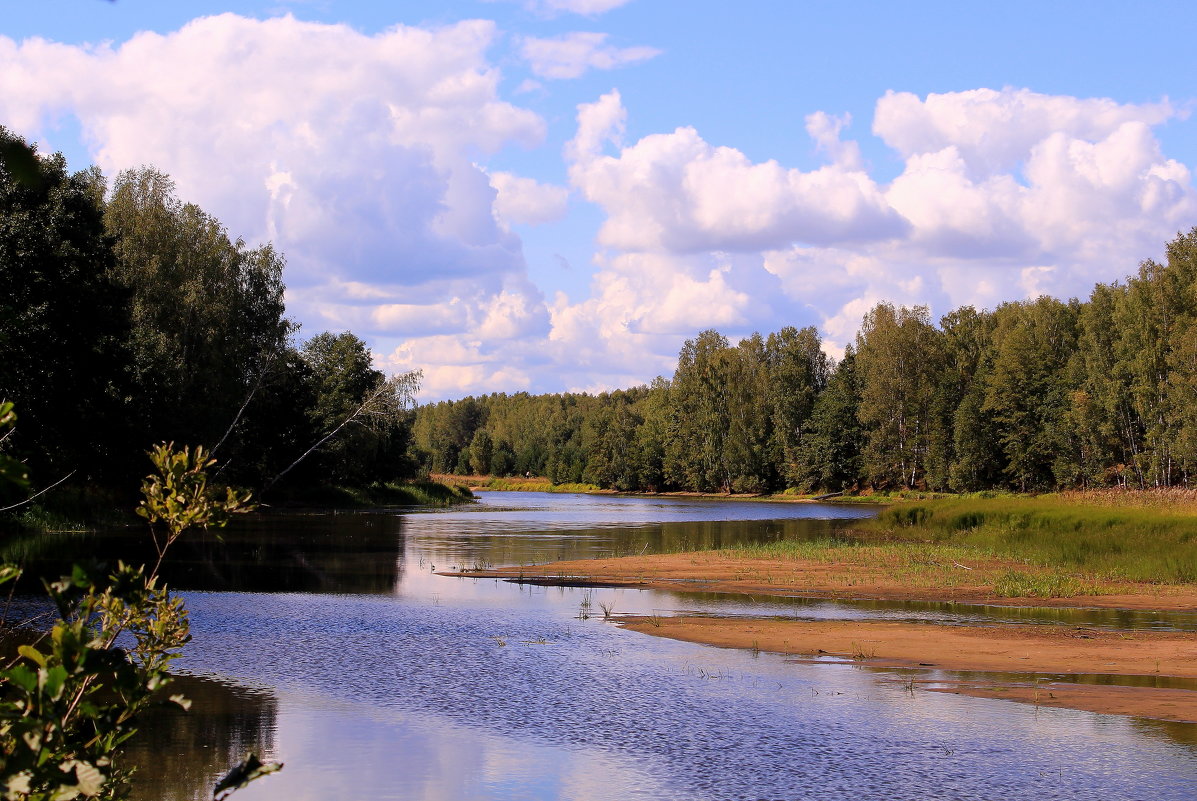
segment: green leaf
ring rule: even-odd
[[[0,674],[4,677],[28,693],[34,693],[38,685],[38,678],[36,673],[23,664],[19,664]]]
[[[40,666],[45,667],[47,663],[46,656],[42,654],[35,648],[29,645],[20,645],[17,650],[20,655],[34,662]]]
[[[44,689],[45,694],[55,701],[59,700],[68,675],[66,670],[63,666],[59,665],[40,672],[45,674]]]
[[[0,566],[0,584],[17,579],[22,575],[22,569],[16,565],[8,564],[4,564]]]

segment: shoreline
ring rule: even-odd
[[[684,491],[671,491],[655,492],[606,489],[586,484],[554,484],[547,480],[529,479],[516,477],[500,478],[479,475],[465,476],[446,474],[432,474],[433,480],[452,486],[462,486],[473,492],[538,492],[550,494],[576,494],[640,498],[667,498],[703,500],[792,503],[830,503],[878,506],[907,501],[925,500],[931,497],[930,493],[913,493],[909,496],[894,497],[883,495],[853,495],[842,492],[817,494],[755,493],[735,493]]]
[[[682,615],[673,617],[616,617],[620,626],[632,631],[714,646],[774,652],[824,662],[829,660],[875,668],[982,673],[982,678],[913,680],[911,688],[1179,722],[1197,723],[1197,690],[1167,685],[1197,683],[1197,633],[1144,630],[1119,631],[1052,625],[965,626],[881,621],[802,621],[789,619]],[[1014,607],[1080,608],[1141,611],[1197,611],[1197,585],[1112,584],[1108,594],[1061,597],[1001,597],[975,579],[983,567],[937,566],[928,574],[904,575],[883,565],[838,564],[809,559],[767,559],[738,557],[732,552],[698,552],[568,561],[538,565],[440,573],[461,578],[487,578],[550,586],[609,587],[821,599],[939,602]],[[1121,680],[1159,686],[1102,685],[1055,680],[1028,682],[1035,674],[1134,677]],[[998,559],[984,569],[1001,569],[1005,564]]]
[[[910,678],[909,691],[922,690],[1197,724],[1197,690],[1167,686],[1173,684],[1197,686],[1197,633],[1144,631],[1122,632],[1060,626],[990,627],[868,621],[806,621],[682,616],[653,618],[626,615],[615,620],[621,627],[645,634],[701,644],[806,657],[797,661],[819,664],[847,664],[867,668],[990,674],[982,678]],[[1088,675],[1111,683],[1121,677],[1127,684],[1071,682]]]
[[[551,586],[596,586],[662,590],[674,592],[706,592],[834,600],[920,601],[1018,607],[1025,606],[1170,611],[1197,611],[1197,585],[1111,584],[1107,593],[1056,597],[1002,596],[993,593],[992,587],[975,579],[976,575],[1027,565],[1011,560],[991,560],[968,567],[956,564],[931,566],[927,575],[906,576],[892,566],[796,559],[745,558],[720,550],[616,557],[454,572],[442,571],[441,576],[487,578]]]

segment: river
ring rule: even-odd
[[[167,579],[186,597],[194,639],[179,663],[183,691],[196,701],[191,713],[168,713],[147,722],[134,747],[141,799],[207,799],[218,775],[249,748],[286,763],[284,770],[236,794],[237,801],[331,799],[580,799],[895,800],[1197,799],[1197,727],[907,689],[902,672],[796,662],[775,654],[735,651],[671,641],[622,630],[604,619],[600,609],[666,615],[680,611],[975,621],[991,618],[1030,625],[1061,620],[1116,627],[1197,627],[1193,617],[1019,610],[928,604],[841,603],[681,594],[629,589],[537,587],[436,575],[436,571],[721,545],[784,537],[826,536],[869,510],[856,506],[620,498],[605,496],[486,493],[478,504],[446,510],[263,517],[229,528],[222,539],[197,534],[171,552]],[[129,534],[93,535],[87,542],[110,557],[136,547]]]

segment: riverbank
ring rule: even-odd
[[[311,508],[358,509],[397,506],[420,506],[445,507],[474,501],[475,497],[468,487],[448,484],[437,480],[428,480],[369,485],[364,487],[329,486],[304,490],[269,498],[267,505],[273,508]]]
[[[622,627],[646,634],[697,643],[818,658],[820,662],[836,662],[876,668],[906,668],[992,674],[992,678],[947,679],[911,677],[908,688],[925,690],[1183,722],[1197,722],[1197,690],[1169,687],[1177,679],[1197,681],[1197,634],[1188,632],[1135,631],[1121,632],[1058,626],[951,626],[873,621],[807,621],[676,616],[619,618]],[[1084,676],[1099,677],[1103,683],[1083,683]],[[1114,676],[1125,677],[1126,685],[1114,684]]]
[[[1014,560],[988,557],[944,547],[907,548],[900,545],[860,546],[821,540],[808,543],[793,543],[794,551],[805,545],[811,556],[769,556],[772,546],[580,560],[457,572],[442,575],[502,579],[520,583],[563,586],[612,586],[680,592],[709,592],[833,599],[938,601],[1011,606],[1052,606],[1152,610],[1197,610],[1197,584],[1170,585],[1111,581],[1088,582]],[[1038,587],[1054,590],[1080,588],[1078,594],[1033,592]]]
[[[913,688],[1176,721],[1197,722],[1197,691],[1168,687],[1169,678],[1197,681],[1197,634],[1189,632],[1136,631],[1126,632],[1038,625],[964,626],[851,620],[805,621],[772,618],[662,617],[619,617],[621,626],[642,633],[716,646],[759,650],[882,668],[983,672],[992,675],[964,680],[913,679]],[[894,559],[901,549],[892,547],[856,552],[856,561],[831,562],[814,559],[765,559],[735,555],[744,549],[584,560],[448,574],[499,578],[520,583],[560,586],[623,587],[669,591],[733,593],[761,599],[771,596],[912,601],[943,601],[977,605],[1071,607],[1137,610],[1197,611],[1197,586],[1106,582],[1101,588],[1106,594],[1047,597],[999,595],[985,577],[1006,575],[1013,567],[1034,571],[1024,563],[998,559],[938,562],[908,551],[905,560]],[[1055,681],[1035,682],[1032,674],[1143,677],[1144,686],[1131,687]]]
[[[1197,611],[1197,493],[1172,491],[1157,493],[1078,493],[1048,496],[970,496],[892,505],[874,520],[859,521],[834,536],[808,540],[786,540],[716,550],[569,561],[454,574],[544,585],[618,587],[763,596],[945,602],[981,605],[1156,611]],[[1197,721],[1197,633],[1149,631],[1118,632],[1043,626],[1001,625],[978,627],[848,621],[683,617],[624,618],[621,625],[643,633],[726,647],[747,648],[889,668],[981,672],[987,676],[950,681],[913,679],[910,687],[1175,721]],[[1092,678],[1088,681],[1051,681],[1048,688],[1028,676],[1075,674]],[[1132,688],[1107,676],[1139,677]]]
[[[33,503],[17,512],[0,515],[0,539],[52,533],[82,533],[131,525],[144,526],[144,520],[133,514],[134,499],[117,499],[113,494],[86,488],[73,488],[44,504]],[[327,486],[294,491],[273,493],[258,507],[264,511],[330,509],[343,510],[414,506],[445,507],[477,500],[469,488],[431,480],[381,484],[363,487]]]
[[[512,476],[432,474],[431,479],[453,486],[465,487],[473,491],[534,492],[605,495],[623,497],[722,500],[801,503],[824,502],[872,504],[877,505],[935,498],[942,494],[915,491],[892,493],[848,494],[840,492],[828,493],[801,493],[794,489],[775,493],[706,493],[690,491],[668,491],[662,492],[624,491],[602,488],[594,484],[582,483],[555,484],[546,477],[532,476],[526,477]]]

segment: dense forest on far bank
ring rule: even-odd
[[[297,326],[284,315],[283,256],[268,245],[250,249],[198,206],[178,200],[169,177],[150,167],[124,171],[110,182],[95,168],[69,175],[61,154],[36,159],[21,173],[0,162],[0,400],[15,404],[16,426],[1,443],[5,453],[21,459],[30,474],[28,488],[0,487],[0,508],[67,478],[46,500],[97,495],[100,506],[132,495],[149,468],[145,452],[157,442],[206,446],[219,461],[218,481],[259,491],[272,488],[274,499],[320,485],[359,487],[413,476],[417,467],[409,457],[413,396],[418,388],[419,373],[388,377],[374,369],[368,347],[352,333],[320,333],[297,345]],[[0,145],[28,147],[0,126]]]
[[[988,312],[964,306],[933,322],[927,308],[879,304],[869,311],[855,340],[838,362],[826,356],[814,327],[752,336],[733,344],[715,330],[703,331],[683,345],[673,378],[657,378],[651,385],[599,394],[495,394],[427,405],[417,410],[413,436],[424,467],[432,472],[547,475],[554,483],[585,483],[627,491],[687,490],[701,492],[920,488],[951,491],[1192,486],[1197,480],[1197,233],[1197,227],[1167,244],[1165,264],[1145,260],[1126,282],[1096,285],[1087,301],[1035,300],[1005,303]]]

